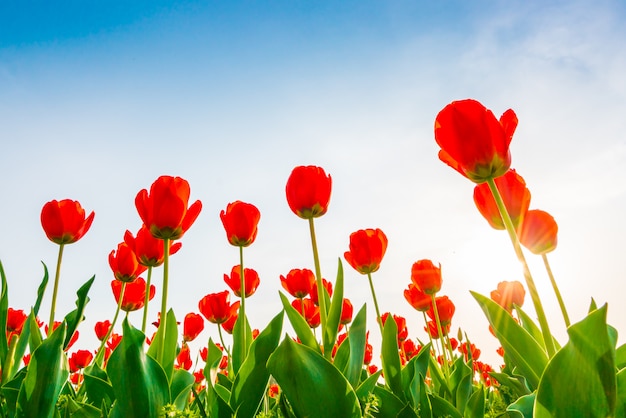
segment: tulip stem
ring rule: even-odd
[[[112,322],[104,338],[102,339],[101,344],[97,352],[96,357],[94,363],[100,366],[103,358],[105,349],[105,345],[112,333],[120,312],[124,297],[127,283],[122,281],[122,286],[120,292],[116,309]]]
[[[372,279],[371,274],[369,271],[367,274],[370,287],[373,299],[375,309],[377,317],[377,322],[379,326],[381,332],[381,336],[383,335],[383,331],[382,320],[374,288]]]
[[[243,358],[246,359],[248,351],[247,340],[246,333],[247,335],[247,320],[245,312],[245,301],[246,297],[245,295],[246,291],[245,284],[244,268],[243,259],[243,246],[239,246],[240,270],[240,297],[241,303],[239,313],[239,318],[241,322],[241,330],[240,334],[241,342],[242,346],[241,347],[243,354],[244,352]]]
[[[161,310],[159,324],[160,331],[161,331],[157,349],[157,359],[160,364],[163,364],[163,359],[166,337],[166,327],[167,319],[166,321],[167,307],[168,281],[169,257],[170,238],[163,239],[164,245],[163,268],[163,282]]]
[[[559,304],[564,320],[567,329],[570,325],[570,320],[563,300],[559,289],[556,282],[549,263],[547,256],[544,252],[542,256],[544,263],[547,272],[553,288]]]
[[[151,276],[153,267],[149,265],[148,270],[145,291],[144,308],[142,322],[142,332],[145,336],[146,327],[147,325],[148,307],[150,295]]]
[[[443,359],[443,364],[445,377],[447,382],[450,375],[448,362],[447,360],[446,349],[444,341],[443,329],[441,323],[435,298],[435,294],[431,294],[431,301],[438,333],[441,345],[441,351]]]
[[[512,222],[502,198],[493,178],[489,178],[487,182],[502,217],[502,219],[514,248],[515,253],[523,268],[523,273],[539,322],[548,356],[550,358],[555,354],[555,350],[553,338],[551,334],[546,316],[540,299],[539,294],[531,274],[520,244],[515,228]]]
[[[51,304],[50,317],[48,325],[50,334],[53,328],[54,322],[56,304],[58,291],[58,287],[60,275],[60,270],[62,259],[64,243],[59,244],[59,249],[56,268],[52,299]]]
[[[318,302],[320,309],[320,314],[322,333],[322,339],[324,340],[326,333],[327,314],[326,307],[326,291],[323,285],[319,258],[314,226],[314,219],[309,217],[309,223],[311,240],[313,253],[317,287],[318,295]],[[328,358],[330,358],[331,354],[330,350],[325,350],[324,355]]]
[[[226,345],[223,338],[222,328],[221,324],[217,324],[219,337],[223,348],[226,352],[229,360],[229,365],[231,361],[231,355],[230,351]]]

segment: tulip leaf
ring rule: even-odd
[[[16,414],[16,410],[19,393],[21,387],[23,382],[26,375],[27,368],[25,367],[18,371],[13,379],[5,383],[1,386],[0,391],[6,402],[5,403],[9,417],[14,417]]]
[[[539,343],[521,326],[516,322],[510,314],[495,302],[490,299],[475,292],[470,292],[478,302],[485,314],[504,350],[519,371],[526,379],[532,390],[538,387],[540,378],[548,362],[548,358],[546,353]]]
[[[373,391],[374,396],[376,397],[377,403],[376,408],[379,410],[374,415],[379,418],[395,418],[401,416],[405,416],[409,412],[405,409],[408,405],[386,387],[380,386],[376,386]],[[395,321],[386,321],[390,323]]]
[[[616,353],[615,354],[616,358],[615,360],[617,369],[620,370],[626,368],[626,344],[623,344],[616,349]]]
[[[570,417],[574,416],[597,417],[613,416],[616,399],[616,375],[614,357],[614,350],[607,327],[606,320],[607,307],[605,305],[599,309],[588,314],[586,318],[568,328],[569,342],[556,353],[547,366],[538,387],[534,408],[534,418],[550,417]]]
[[[269,371],[276,380],[297,417],[361,417],[360,405],[354,391],[341,372],[319,353],[313,349],[295,342],[287,336],[270,357],[267,364]]]
[[[363,366],[367,336],[366,321],[366,305],[363,305],[355,317],[349,330],[348,334],[349,352],[350,350],[349,359],[343,371],[344,375],[350,383],[353,388],[357,387],[359,382]]]
[[[618,372],[616,376],[617,386],[617,395],[615,412],[614,416],[618,417],[622,417],[626,416],[626,369],[623,369]]]
[[[84,370],[84,385],[87,396],[91,404],[98,405],[104,404],[110,406],[115,398],[113,388],[108,380],[108,377],[105,371],[100,368],[95,362]]]
[[[509,415],[513,418],[533,418],[533,408],[535,401],[536,396],[536,392],[526,395],[520,397],[513,403],[508,406],[506,410]]]
[[[145,337],[142,332],[132,327],[126,318],[123,323],[123,338],[108,360],[107,371],[112,385],[116,400],[111,411],[111,417],[138,418],[157,417],[163,408],[170,400],[168,382],[165,372],[155,359],[144,353],[143,348]]]
[[[174,365],[177,355],[178,348],[177,344],[178,338],[178,325],[173,311],[171,308],[166,315],[165,332],[166,334],[164,347],[160,347],[162,340],[161,336],[163,331],[163,326],[160,325],[157,330],[148,349],[147,354],[154,359],[158,361],[158,356],[159,350],[163,349],[163,356],[161,365],[169,381],[171,377],[174,369]]]
[[[449,402],[445,399],[435,394],[430,394],[430,400],[432,411],[433,416],[438,417],[463,418],[460,412]]]
[[[381,351],[381,359],[385,381],[388,388],[398,397],[404,400],[404,391],[402,386],[401,365],[397,337],[397,326],[395,320],[389,316],[388,320],[384,323],[382,344]]]
[[[84,310],[86,305],[89,301],[88,294],[89,290],[95,279],[95,275],[93,277],[80,287],[77,292],[76,309],[66,315],[65,320],[68,326],[64,348],[67,348],[79,324],[84,318]]]
[[[219,385],[208,385],[205,391],[206,395],[206,404],[208,416],[212,418],[233,418],[233,412],[229,405],[223,398],[223,396],[220,396],[216,390],[222,386]]]
[[[373,391],[376,386],[379,379],[382,373],[382,370],[378,370],[363,381],[356,389],[356,393],[358,398],[362,400],[366,400],[367,396]]]
[[[279,292],[280,297],[286,314],[293,328],[301,343],[321,353],[319,345],[311,329],[306,321],[298,311],[292,307],[287,298],[282,292]]]
[[[484,418],[485,414],[485,391],[482,385],[471,394],[466,405],[464,412],[464,418]]]
[[[195,377],[185,369],[179,368],[174,371],[170,387],[171,400],[178,410],[184,410],[188,402],[192,386],[195,382]]]
[[[36,302],[33,308],[35,315],[38,315],[39,311],[45,292],[49,278],[48,270],[46,265],[42,262],[44,269],[44,275],[41,282],[37,292],[37,297]]]
[[[17,406],[17,416],[21,418],[50,418],[54,416],[58,397],[69,376],[69,365],[63,347],[66,331],[66,325],[63,321],[47,339],[42,342],[32,354],[25,377],[19,392]]]
[[[5,368],[5,363],[7,355],[8,349],[7,333],[6,332],[8,309],[8,286],[4,270],[1,261],[0,264],[0,275],[1,283],[0,306],[0,367]]]
[[[232,361],[232,365],[234,373],[237,374],[242,364],[245,360],[251,343],[253,339],[252,336],[252,332],[246,316],[242,314],[243,310],[240,307],[240,312],[233,329],[233,340]]]
[[[277,315],[257,337],[252,343],[248,356],[242,365],[234,380],[230,396],[229,404],[233,410],[237,412],[237,417],[240,418],[254,417],[260,404],[261,404],[270,377],[270,373],[266,364],[270,356],[278,345],[282,331],[283,319],[283,312]]]
[[[204,375],[207,381],[211,386],[215,385],[218,373],[218,367],[223,355],[222,351],[210,338],[208,343],[206,364],[204,370]]]
[[[341,260],[339,258],[337,276],[327,319],[325,331],[325,335],[323,336],[324,352],[331,352],[333,348],[338,333],[343,304],[344,284],[343,269]]]
[[[473,369],[466,364],[462,355],[455,360],[450,377],[450,384],[456,408],[462,415],[472,390],[472,381]]]

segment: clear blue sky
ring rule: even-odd
[[[487,294],[502,280],[523,280],[505,233],[490,230],[471,202],[473,184],[439,161],[432,131],[435,114],[452,100],[473,97],[499,114],[512,107],[521,121],[512,143],[513,166],[526,180],[533,195],[531,206],[551,212],[560,225],[559,246],[549,257],[574,321],[582,318],[592,296],[600,303],[609,302],[609,319],[621,330],[626,330],[624,296],[626,232],[626,138],[626,9],[622,1],[499,1],[195,2],[138,1],[134,2],[3,2],[0,7],[0,181],[2,230],[7,233],[0,244],[0,258],[9,277],[10,306],[28,310],[42,275],[41,260],[54,270],[57,247],[45,239],[38,219],[44,202],[71,197],[97,213],[91,232],[65,252],[58,313],[71,311],[78,286],[96,274],[86,321],[80,329],[87,347],[95,321],[112,317],[114,308],[107,257],[128,228],[135,233],[141,223],[134,207],[134,195],[162,174],[180,175],[190,181],[193,199],[202,199],[205,209],[183,240],[183,250],[172,259],[170,304],[179,317],[197,309],[197,301],[205,294],[225,289],[222,277],[238,260],[238,252],[226,243],[218,212],[235,199],[257,204],[262,214],[257,242],[246,251],[246,263],[259,271],[262,285],[249,304],[253,326],[262,327],[279,309],[279,276],[296,267],[312,267],[307,225],[288,210],[283,189],[292,167],[303,164],[321,165],[333,176],[334,188],[329,212],[317,222],[324,275],[331,278],[354,230],[371,227],[384,229],[390,239],[388,254],[374,277],[382,309],[408,317],[410,334],[424,339],[420,317],[403,300],[412,262],[425,257],[443,263],[444,291],[458,305],[455,323],[483,346],[488,360],[497,346],[486,330],[486,322],[468,290]],[[557,335],[565,336],[556,304],[540,263],[531,265]],[[358,307],[371,301],[365,280],[346,266],[346,293]],[[202,337],[216,336],[211,326]],[[49,292],[41,312],[49,309]]]

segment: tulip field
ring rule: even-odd
[[[489,295],[470,292],[484,314],[484,324],[499,342],[500,364],[482,362],[480,344],[455,328],[455,301],[448,297],[438,260],[420,259],[414,262],[400,302],[415,309],[425,332],[419,338],[408,331],[405,318],[393,312],[380,312],[374,279],[388,249],[388,238],[379,227],[354,231],[331,279],[322,276],[315,221],[327,213],[333,189],[331,173],[316,165],[296,166],[286,180],[284,197],[292,213],[308,225],[312,264],[309,268],[294,268],[276,280],[281,289],[271,321],[253,330],[245,307],[260,285],[259,274],[246,263],[246,249],[255,243],[261,212],[252,202],[232,201],[220,213],[227,244],[238,249],[238,262],[224,277],[224,291],[189,297],[194,311],[183,316],[169,307],[170,259],[183,249],[180,242],[202,212],[202,201],[191,199],[191,184],[181,177],[163,175],[137,194],[134,203],[143,226],[136,232],[127,231],[108,259],[112,274],[111,291],[118,304],[114,316],[100,320],[92,330],[83,327],[90,299],[102,297],[90,293],[93,277],[76,290],[76,308],[60,313],[56,303],[63,276],[63,253],[68,244],[78,245],[98,217],[73,199],[51,200],[41,208],[41,225],[47,238],[59,249],[56,265],[47,267],[35,300],[28,310],[12,307],[10,295],[19,287],[1,268],[2,292],[0,299],[0,417],[59,418],[63,417],[112,418],[192,417],[196,418],[423,417],[483,418],[616,417],[626,416],[626,345],[617,346],[617,330],[607,323],[607,307],[590,303],[587,316],[572,323],[546,255],[557,248],[558,224],[548,212],[530,208],[530,192],[518,169],[511,167],[510,145],[519,121],[511,108],[498,118],[479,101],[468,99],[450,102],[434,118],[434,139],[440,148],[439,159],[461,175],[460,180],[474,187],[473,202],[490,227],[506,233],[519,264],[519,280],[495,282]],[[562,316],[548,318],[527,261],[530,256],[542,259]],[[353,269],[367,281],[372,301],[356,307],[344,289],[344,269]],[[87,349],[73,349],[79,333],[95,333],[100,345]],[[189,347],[209,326],[216,332],[195,351]],[[567,327],[567,338],[557,339],[550,329],[556,324]],[[373,347],[368,334],[383,335],[380,347]],[[43,300],[50,300],[50,312],[40,309]],[[147,309],[159,314],[154,326]],[[375,312],[376,323],[366,321],[369,312]],[[524,305],[532,305],[532,316],[525,312]],[[131,321],[128,312],[142,312]]]

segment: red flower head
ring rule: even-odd
[[[185,317],[183,323],[183,342],[188,342],[192,341],[203,331],[204,327],[204,319],[199,314],[193,313],[188,313]]]
[[[491,292],[491,299],[495,301],[496,303],[509,312],[512,312],[513,305],[522,306],[524,302],[525,290],[522,284],[518,281],[503,281],[497,284],[497,289]]]
[[[497,120],[491,111],[487,109],[479,102],[471,99],[452,102],[439,112],[435,121],[435,140],[440,147],[439,158],[447,164],[475,183],[481,183],[504,174],[509,169],[511,162],[509,146],[518,123],[515,113],[509,109]]]
[[[146,226],[142,225],[141,229],[137,232],[137,236],[133,237],[132,233],[127,230],[124,236],[124,242],[132,249],[136,256],[139,263],[140,264],[147,267],[156,267],[161,265],[164,260],[164,248],[163,241],[154,237]],[[169,242],[170,246],[169,251],[170,255],[174,254],[182,247],[182,243],[173,243]]]
[[[344,297],[342,305],[342,309],[340,319],[340,324],[344,325],[348,324],[352,321],[353,313],[353,306],[349,299],[345,298]]]
[[[234,329],[235,324],[238,318],[238,314],[240,306],[240,301],[237,301],[230,306],[230,311],[228,320],[220,324],[221,326],[227,333],[232,334]]]
[[[388,240],[382,230],[378,229],[367,229],[354,232],[350,235],[349,251],[344,253],[344,257],[351,266],[361,274],[368,274],[377,271],[379,267],[387,248]]]
[[[244,275],[245,297],[247,298],[254,294],[260,283],[260,280],[258,274],[254,269],[244,268]],[[230,276],[224,273],[224,281],[231,289],[237,297],[241,297],[241,286],[240,265],[237,265],[232,268]]]
[[[108,320],[104,320],[106,321],[100,321],[95,324],[94,329],[98,340],[102,341],[106,336],[111,326],[111,322]]]
[[[311,290],[315,285],[315,277],[313,272],[308,269],[292,269],[286,276],[280,275],[281,286],[290,294],[294,297],[299,298],[303,298],[308,295]]]
[[[181,238],[197,218],[203,206],[199,200],[188,207],[190,192],[190,187],[187,181],[179,177],[161,176],[151,186],[149,194],[146,189],[140,190],[135,199],[135,204],[140,217],[153,236],[160,239],[169,239],[173,240]]]
[[[530,192],[523,178],[512,168],[502,176],[495,179],[495,183],[501,196],[505,206],[515,228],[519,226],[528,210],[530,204],[531,196]],[[474,191],[474,201],[479,211],[493,228],[501,230],[506,229],[492,193],[487,183],[483,183],[475,186]]]
[[[299,166],[294,168],[288,179],[286,186],[286,195],[288,204],[292,211],[298,216],[304,219],[310,219],[322,216],[327,212],[330,199],[332,182],[331,176],[326,174],[324,170],[320,167],[314,166]]]
[[[451,300],[446,296],[435,297],[435,301],[440,322],[442,326],[450,324],[455,311],[455,306]],[[430,308],[427,312],[428,317],[435,321],[435,316],[434,309]]]
[[[178,354],[176,359],[176,363],[175,367],[179,369],[189,370],[192,365],[192,361],[190,352],[189,348],[187,344],[183,344]]]
[[[90,364],[93,359],[93,355],[90,351],[86,350],[78,350],[69,357],[68,361],[71,373],[75,372],[86,367]]]
[[[48,202],[43,206],[41,214],[41,223],[45,233],[50,240],[57,244],[69,244],[78,241],[89,229],[93,221],[95,214],[93,210],[88,217],[85,217],[85,212],[79,202],[68,199],[59,201],[55,200]]]
[[[9,307],[7,311],[6,324],[6,332],[8,336],[14,333],[19,335],[21,333],[22,329],[27,317],[23,310],[16,310]],[[8,341],[10,338],[7,338]]]
[[[435,321],[433,320],[432,320],[427,322],[427,327],[426,325],[425,330],[433,339],[437,339],[440,338],[437,325]],[[442,332],[444,336],[448,335],[451,325],[450,323],[446,324],[441,324]]]
[[[435,294],[440,290],[442,285],[441,264],[439,266],[435,266],[431,260],[424,259],[418,261],[413,264],[411,272],[411,280],[421,291],[429,295]]]
[[[257,228],[260,217],[260,213],[257,207],[251,204],[239,201],[236,201],[228,204],[226,210],[221,210],[220,217],[226,232],[227,238],[230,244],[235,246],[246,247],[253,243],[257,235],[258,230]]]
[[[109,264],[113,272],[116,279],[122,282],[132,282],[142,273],[146,270],[145,266],[140,265],[134,252],[125,242],[118,244],[117,250],[113,250],[109,255]]]
[[[220,324],[227,321],[231,315],[230,293],[226,290],[221,292],[208,294],[201,299],[199,303],[199,310],[206,319],[211,322],[216,324]]]
[[[408,329],[406,325],[406,318],[401,316],[393,315],[392,316],[396,324],[397,330],[397,338],[399,343],[405,340],[408,336]],[[382,315],[381,319],[383,327],[391,313],[387,312]]]
[[[318,292],[317,287],[315,284],[311,287],[310,292],[310,298],[313,302],[315,305],[319,305]],[[322,279],[322,284],[327,293],[328,293],[329,297],[332,296],[333,291],[332,284],[332,283],[323,278]]]
[[[407,289],[404,290],[404,296],[408,303],[414,308],[419,311],[424,312],[428,311],[430,309],[432,300],[431,296],[425,293],[418,288],[414,283],[410,283]]]
[[[545,211],[537,210],[531,210],[527,212],[518,232],[520,243],[535,254],[545,254],[552,251],[556,248],[557,244],[558,225],[552,216]]]
[[[121,305],[121,309],[126,312],[136,311],[144,307],[146,292],[146,283],[143,278],[138,278],[133,282],[126,283],[125,289]],[[112,280],[111,285],[114,297],[118,304],[123,283],[117,280]],[[155,294],[155,286],[150,284],[149,295],[149,300],[152,300]]]
[[[320,313],[319,307],[310,299],[296,299],[292,301],[292,307],[303,316],[310,328],[315,328],[319,326],[321,322]]]

